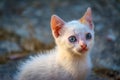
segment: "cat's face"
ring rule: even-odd
[[[88,26],[83,24],[78,21],[72,21],[67,23],[66,23],[60,33],[61,33],[60,37],[56,38],[56,43],[63,48],[65,48],[62,50],[66,50],[65,49],[74,53],[81,54],[85,53],[90,50],[93,44],[94,40],[94,30],[89,28]]]
[[[62,48],[62,50],[66,50],[73,53],[81,55],[82,54],[84,54],[90,50],[93,44],[94,40],[94,26],[92,22],[91,14],[91,10],[89,9],[88,9],[84,16],[79,20],[76,20],[65,23],[67,22],[65,22],[60,18],[59,17],[54,15],[55,16],[52,16],[51,24],[53,35],[57,44],[57,46]]]

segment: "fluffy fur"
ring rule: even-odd
[[[20,66],[18,74],[15,77],[16,80],[85,80],[91,69],[91,64],[90,55],[89,53],[91,49],[94,42],[94,34],[93,23],[86,23],[85,21],[85,23],[80,20],[75,20],[68,22],[64,22],[62,19],[55,15],[53,15],[51,21],[51,27],[54,38],[57,45],[54,49],[44,54],[40,54],[36,56],[32,57],[25,62]],[[70,43],[68,40],[69,35],[70,36],[73,35],[77,36],[78,41],[74,43]],[[80,45],[84,42],[87,46],[88,49],[85,53],[78,51],[82,49]],[[89,7],[83,19],[87,21],[86,17],[85,16],[90,17],[92,16],[87,14],[90,13],[91,15],[91,11]],[[92,39],[90,40],[86,40],[85,37],[86,33],[91,33],[92,37]],[[90,25],[92,24],[92,26]]]

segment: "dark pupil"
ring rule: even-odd
[[[70,36],[69,39],[70,42],[76,42],[77,40],[75,36]]]
[[[86,35],[86,39],[91,39],[92,37],[90,33],[87,33]]]

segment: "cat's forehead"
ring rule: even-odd
[[[85,25],[76,20],[66,23],[65,27],[66,27],[68,31],[73,32],[77,34],[78,33],[83,33],[87,31],[91,31],[90,30],[87,25]]]

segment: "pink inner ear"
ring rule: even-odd
[[[57,37],[61,34],[59,33],[61,28],[62,28],[65,23],[61,18],[55,15],[54,14],[51,18],[51,28],[54,36]]]
[[[80,22],[84,24],[88,24],[91,29],[93,29],[94,25],[93,26],[92,16],[92,12],[91,8],[88,8],[84,15],[80,20]]]

